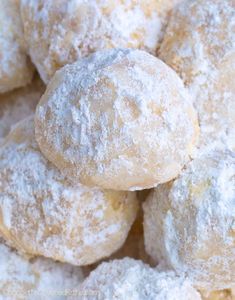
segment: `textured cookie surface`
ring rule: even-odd
[[[3,244],[0,244],[0,299],[9,300],[25,300],[42,299],[61,300],[66,298],[61,296],[66,294],[69,290],[75,290],[79,284],[83,279],[83,274],[80,268],[65,264],[54,262],[52,260],[44,258],[38,258],[29,260],[20,256],[20,255]]]
[[[152,53],[155,53],[159,40],[162,35],[162,29],[166,21],[166,17],[169,11],[179,0],[127,0],[123,1],[119,0],[61,0],[57,1],[51,0],[23,0],[21,9],[26,39],[29,47],[32,60],[36,65],[43,80],[47,83],[57,69],[65,65],[99,50],[107,48],[115,48],[119,47],[130,48],[140,48]]]
[[[3,93],[19,87],[24,86],[30,82],[32,78],[33,72],[33,68],[31,64],[29,59],[26,54],[26,48],[24,40],[23,31],[23,26],[21,22],[20,15],[20,7],[19,0],[1,0],[0,3],[0,93]]]
[[[26,87],[20,88],[10,92],[6,93],[0,95],[0,141],[8,134],[13,126],[19,121],[31,115],[35,112],[36,106],[39,101],[41,96],[45,90],[45,87],[41,80],[37,77],[35,77],[31,84],[27,85]]]
[[[138,300],[138,299],[145,300],[194,300],[200,300],[201,298],[199,294],[190,284],[185,278],[176,276],[173,272],[159,272],[140,261],[128,258],[125,258],[121,260],[114,260],[107,263],[103,263],[96,268],[82,284],[80,288],[83,294],[88,294],[84,299],[91,300],[97,299],[108,300],[112,299],[123,300],[129,299]]]
[[[8,243],[22,252],[34,255],[40,255],[64,262],[68,262],[77,265],[84,265],[93,263],[102,258],[110,255],[121,247],[135,218],[138,206],[135,193],[108,191],[110,190],[90,189],[80,185],[75,186],[69,183],[59,172],[56,168],[43,157],[34,138],[34,130],[33,119],[29,118],[19,123],[1,145],[0,150],[0,226],[1,234]]]
[[[175,181],[157,187],[144,205],[144,228],[146,251],[157,261],[164,261],[169,267],[173,267],[178,273],[185,273],[191,278],[193,283],[200,289],[213,290],[217,290],[229,288],[234,285],[235,267],[234,257],[235,253],[235,178],[235,158],[234,153],[230,152],[212,151],[214,152],[204,153],[196,159],[190,163]]]
[[[183,166],[188,160],[197,139],[198,127],[196,116],[188,95],[181,81],[175,72],[158,59],[143,51],[126,49],[115,49],[94,54],[73,64],[66,66],[56,73],[49,85],[37,108],[35,119],[36,131],[36,138],[44,155],[62,171],[67,176],[86,185],[103,187],[118,190],[135,190],[153,187],[160,183],[168,181],[177,176]]]
[[[194,97],[194,104],[199,114],[199,119],[201,127],[201,144],[207,146],[216,141],[234,151],[235,147],[235,90],[234,86],[235,70],[235,2],[232,0],[225,1],[221,0],[189,0],[179,5],[173,12],[160,48],[159,57],[175,70],[183,79],[190,90],[190,94]]]

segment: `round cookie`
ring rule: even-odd
[[[97,299],[108,300],[112,299],[121,300],[131,299],[135,300],[139,299],[144,300],[191,300],[199,300],[201,299],[200,295],[191,285],[189,281],[182,277],[178,277],[172,272],[159,272],[140,261],[128,258],[125,258],[121,260],[114,260],[107,263],[102,263],[93,271],[91,273],[80,286],[79,289],[84,296],[84,299],[90,300]]]
[[[177,74],[161,61],[144,51],[127,49],[114,49],[108,51],[98,52],[73,64],[64,67],[56,73],[37,107],[35,118],[36,139],[44,155],[68,177],[89,186],[96,186],[118,190],[139,190],[152,187],[175,178],[189,158],[198,137],[198,126],[197,119],[188,94]]]
[[[41,299],[60,300],[65,299],[66,293],[77,289],[79,283],[81,283],[83,279],[83,274],[81,269],[67,264],[58,263],[46,258],[37,258],[29,260],[21,256],[3,244],[0,244],[0,299],[9,300],[30,300]]]
[[[11,129],[16,123],[25,118],[29,116],[35,112],[36,106],[41,96],[45,90],[45,87],[41,80],[37,77],[35,77],[31,84],[25,87],[17,89],[8,93],[0,94],[0,141],[9,133]]]
[[[193,285],[200,289],[209,290],[217,290],[230,288],[234,285],[235,267],[235,230],[234,226],[235,222],[235,156],[233,152],[227,151],[217,151],[215,150],[208,153],[204,152],[189,164],[186,168],[175,181],[161,185],[155,189],[144,204],[144,229],[146,252],[156,261],[163,261],[166,266],[172,268],[181,274],[186,273],[192,281]]]
[[[40,255],[76,265],[84,265],[93,263],[102,258],[110,255],[121,247],[127,236],[130,228],[136,216],[138,205],[135,193],[95,189],[91,189],[81,185],[73,185],[68,182],[53,165],[44,158],[39,149],[34,137],[34,129],[33,118],[31,117],[17,124],[2,144],[0,148],[0,232],[9,245],[17,249],[21,252],[33,255]]]
[[[0,3],[0,94],[11,90],[20,87],[24,86],[30,82],[32,78],[33,74],[33,67],[29,59],[26,54],[26,48],[24,40],[23,31],[23,26],[21,22],[20,13],[20,7],[19,0],[1,0]]]
[[[234,82],[235,74],[235,2],[232,0],[191,0],[185,1],[176,8],[173,12],[170,20],[162,43],[159,52],[159,57],[175,70],[183,79],[194,99],[194,105],[198,112],[201,129],[201,140],[200,145],[207,146],[216,141],[234,151],[235,147],[235,104],[234,100],[235,94]]]
[[[37,67],[42,79],[47,83],[54,73],[60,68],[65,65],[99,50],[107,48],[116,48],[120,47],[129,48],[140,48],[145,50],[154,54],[158,45],[158,41],[162,36],[162,30],[166,21],[166,16],[170,9],[180,0],[124,0],[61,0],[57,1],[51,0],[46,1],[42,0],[37,1],[33,0],[22,0],[21,8],[25,34],[32,60]]]

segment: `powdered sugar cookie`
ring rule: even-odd
[[[45,87],[41,80],[36,76],[31,84],[23,88],[20,88],[10,92],[4,94],[0,94],[0,141],[6,136],[14,125],[19,121],[29,116],[35,112],[36,106],[39,100],[45,89]]]
[[[87,295],[82,299],[93,300],[97,299],[108,300],[113,299],[122,300],[131,299],[135,300],[139,299],[144,300],[199,300],[201,299],[200,295],[191,285],[189,281],[182,277],[178,277],[172,272],[159,272],[140,261],[128,258],[125,258],[121,260],[114,260],[108,263],[103,263],[97,267],[81,285],[80,288],[82,294]]]
[[[230,288],[235,284],[234,280],[235,276],[235,263],[234,259],[235,251],[235,237],[234,233],[235,215],[235,157],[233,152],[211,151],[213,152],[203,153],[191,162],[175,181],[157,187],[144,205],[144,229],[146,250],[149,255],[157,261],[163,260],[166,265],[173,268],[179,273],[186,273],[192,281],[193,284],[200,289],[213,290]]]
[[[19,0],[1,0],[0,3],[0,93],[3,93],[19,87],[24,86],[30,82],[32,78],[33,72],[33,68],[31,64],[29,59],[26,54],[26,49],[23,34],[23,26],[21,22],[20,15],[20,7]]]
[[[21,252],[33,255],[40,255],[76,265],[84,265],[92,263],[102,258],[110,255],[121,247],[136,216],[138,205],[135,193],[117,192],[108,190],[90,189],[80,185],[73,186],[62,176],[56,168],[43,157],[34,138],[33,118],[29,118],[17,124],[0,147],[0,231],[6,241]]]
[[[177,176],[185,162],[187,162],[197,139],[198,129],[196,115],[190,102],[190,98],[177,75],[161,61],[149,54],[140,50],[120,49],[114,49],[109,51],[99,52],[75,63],[66,66],[56,73],[37,107],[35,119],[36,129],[36,137],[40,147],[45,156],[70,178],[86,185],[95,186],[117,190],[139,190],[155,186],[160,183],[168,181]]]
[[[221,0],[189,0],[179,5],[172,15],[158,55],[181,76],[190,90],[190,94],[193,95],[195,108],[198,110],[201,129],[201,145],[209,145],[216,140],[230,148],[235,151],[235,104],[234,100],[235,94],[234,82],[235,74],[235,2],[232,0],[225,1]]]
[[[77,290],[79,283],[81,283],[83,279],[83,274],[81,269],[67,264],[58,263],[45,258],[38,258],[29,260],[24,258],[3,244],[0,244],[0,299],[9,300],[30,300],[41,299],[60,300],[65,299],[66,293]]]
[[[69,63],[102,49],[122,47],[127,48],[141,48],[155,54],[159,39],[162,37],[162,29],[166,21],[166,16],[168,12],[179,0],[127,0],[123,1],[119,0],[61,0],[57,1],[51,0],[22,0],[22,16],[25,32],[25,37],[29,47],[32,60],[36,65],[43,80],[47,83],[56,70]]]

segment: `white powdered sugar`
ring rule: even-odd
[[[19,121],[33,114],[36,108],[38,102],[45,89],[44,85],[39,78],[35,78],[31,84],[23,88],[17,89],[13,91],[0,95],[0,141],[7,135],[15,124]]]
[[[21,256],[3,244],[0,244],[0,300],[37,300],[42,299],[59,300],[66,299],[66,296],[76,290],[83,279],[83,275],[82,270],[78,267],[74,267],[70,265],[60,263],[44,258],[36,258],[30,260]]]
[[[234,151],[235,147],[235,93],[234,84],[235,70],[234,66],[235,60],[235,2],[232,0],[222,1],[224,0],[190,0],[184,2],[175,9],[169,23],[158,55],[181,76],[188,87],[193,98],[195,107],[198,112],[201,129],[201,138],[200,145],[207,148],[212,142],[221,147],[225,146]]]
[[[6,92],[15,88],[23,86],[27,84],[31,81],[33,73],[33,68],[26,54],[26,51],[23,33],[23,28],[20,17],[20,13],[19,0],[1,0],[0,3],[0,93]]]
[[[82,265],[93,263],[102,258],[110,255],[121,247],[135,218],[138,207],[135,193],[121,192],[115,192],[107,190],[91,189],[79,184],[73,185],[61,175],[59,171],[42,156],[34,137],[34,127],[33,118],[31,117],[18,123],[1,145],[0,150],[0,210],[1,216],[0,225],[1,233],[7,243],[22,252],[34,255],[41,255],[77,265]]]
[[[131,299],[132,300],[200,300],[201,298],[199,293],[193,288],[188,280],[183,277],[176,276],[174,272],[159,272],[140,261],[128,258],[125,258],[121,260],[114,260],[107,263],[106,262],[101,264],[93,271],[90,274],[85,280],[80,287],[80,294],[84,295],[83,299],[92,300],[97,299],[108,300],[112,299],[121,300]]]
[[[202,86],[198,85],[199,88],[196,94],[197,99],[195,102],[195,107],[198,112],[201,134],[199,145],[203,148],[214,147],[227,148],[235,152],[235,87],[234,83],[235,73],[235,50],[233,55],[229,56],[222,60],[215,71],[214,71],[208,76],[206,84]]]
[[[169,267],[173,268],[179,273],[186,273],[192,281],[194,285],[201,289],[207,289],[212,290],[230,288],[234,285],[235,267],[234,263],[235,247],[235,241],[234,237],[235,227],[235,157],[233,152],[227,151],[219,151],[215,150],[211,152],[204,152],[189,164],[186,168],[175,181],[157,187],[144,205],[144,223],[145,243],[147,252],[157,261],[163,260]]]
[[[66,66],[56,73],[49,85],[37,108],[35,119],[36,133],[36,138],[43,153],[52,162],[66,175],[72,179],[88,185],[119,190],[132,190],[148,188],[169,180],[177,176],[185,162],[187,162],[197,140],[198,130],[196,115],[190,102],[190,97],[185,90],[181,81],[175,73],[158,59],[143,51],[126,49],[115,49],[109,51],[99,52],[73,64]]]
[[[162,29],[166,21],[166,16],[170,10],[177,1],[168,0],[162,1],[150,0],[138,1],[128,0],[124,1],[116,0],[69,0],[50,1],[36,0],[22,0],[21,4],[25,35],[30,51],[31,58],[37,67],[42,79],[47,83],[54,73],[63,66],[96,51],[108,48],[115,48],[119,47],[130,48],[140,48],[152,53],[155,53],[159,40],[162,36]]]
[[[228,55],[234,53],[235,47],[235,5],[233,0],[217,0],[213,1],[209,0],[191,0],[182,2],[173,12],[166,31],[159,53],[160,57],[175,69],[189,86],[197,79],[199,83],[204,84],[211,71],[216,70],[217,65]]]

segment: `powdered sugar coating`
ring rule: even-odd
[[[31,64],[29,59],[26,54],[26,50],[23,33],[23,28],[20,17],[20,13],[19,0],[1,0],[0,3],[0,93],[3,93],[19,87],[24,86],[30,82],[32,78],[33,72],[33,68]]]
[[[32,60],[37,67],[42,79],[47,83],[56,70],[69,63],[102,49],[122,47],[127,48],[140,48],[155,54],[159,39],[162,37],[162,30],[166,21],[166,16],[169,11],[179,0],[127,0],[123,1],[119,0],[56,0],[21,0],[22,16],[25,32],[25,37],[29,47]]]
[[[199,89],[197,95],[197,100],[195,103],[195,107],[198,112],[201,132],[200,141],[201,148],[214,147],[227,148],[235,152],[235,87],[234,83],[235,73],[235,52],[232,56],[228,56],[217,65],[217,69],[208,76],[207,81],[203,86],[198,85]]]
[[[31,115],[35,112],[36,106],[41,96],[45,90],[45,86],[37,76],[31,84],[23,88],[16,89],[16,90],[0,95],[0,141],[8,134],[13,126],[19,121]]]
[[[81,269],[67,264],[58,263],[45,258],[38,258],[31,260],[24,258],[3,244],[0,244],[0,300],[30,300],[41,299],[60,300],[65,299],[66,293],[69,290],[75,290],[82,281],[83,279],[83,274]],[[59,295],[60,291],[62,295]]]
[[[122,259],[126,257],[132,258],[133,259],[140,260],[145,263],[151,265],[157,265],[152,260],[150,256],[146,253],[145,248],[144,242],[143,225],[143,213],[142,209],[139,209],[138,214],[135,221],[132,226],[128,234],[128,236],[125,242],[121,248],[110,256],[99,262],[94,264],[83,267],[83,271],[85,275],[86,276],[90,274],[90,272],[97,268],[98,265],[103,262],[108,262],[112,260],[118,259]]]
[[[104,257],[108,256],[121,247],[136,216],[138,205],[135,193],[121,192],[115,192],[107,190],[92,189],[79,185],[74,186],[65,179],[54,166],[43,157],[34,138],[34,131],[33,118],[31,117],[19,123],[6,139],[0,148],[0,226],[1,234],[8,243],[22,252],[34,255],[40,255],[76,265],[84,265],[92,263]]]
[[[128,258],[125,258],[121,260],[114,260],[107,263],[103,263],[96,268],[85,280],[80,287],[83,294],[88,293],[83,299],[93,299],[111,300],[109,299],[124,300],[128,299],[137,300],[196,300],[200,300],[201,298],[199,294],[191,285],[189,281],[182,277],[178,277],[172,272],[159,272],[151,268],[146,264],[140,261]]]
[[[98,52],[73,64],[66,66],[56,73],[37,107],[35,118],[36,138],[43,153],[52,162],[67,176],[86,185],[95,186],[117,190],[135,190],[153,187],[160,183],[168,181],[177,176],[185,162],[187,162],[197,139],[198,133],[198,127],[196,115],[190,102],[190,98],[178,76],[162,62],[148,53],[139,50],[121,49],[115,49],[107,51]]]
[[[235,66],[235,4],[234,0],[229,0],[225,1],[221,0],[190,0],[184,2],[175,9],[169,23],[158,55],[181,76],[188,87],[194,99],[194,104],[199,114],[199,119],[201,127],[201,146],[209,145],[216,140],[223,146],[224,144],[232,150],[235,150],[235,106],[234,102],[235,92],[234,88]]]
[[[215,150],[211,152],[205,152],[191,162],[175,181],[157,187],[144,205],[144,229],[146,250],[149,255],[157,261],[163,260],[165,264],[174,269],[180,273],[186,273],[192,281],[194,285],[201,289],[210,290],[224,289],[234,287],[235,267],[235,261],[234,261],[235,249],[235,157],[233,152],[227,151],[224,152]]]

